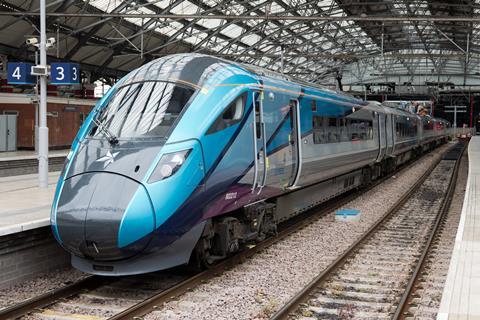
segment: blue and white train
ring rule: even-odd
[[[53,233],[60,244],[71,253],[73,266],[87,273],[106,275],[138,274],[164,269],[194,261],[208,265],[233,253],[249,243],[261,240],[276,232],[278,224],[301,212],[344,192],[368,183],[415,156],[445,141],[447,121],[425,117],[361,100],[310,84],[295,82],[284,76],[253,67],[199,54],[178,54],[155,60],[133,71],[119,81],[97,104],[78,133],[59,180],[52,209],[51,222]]]

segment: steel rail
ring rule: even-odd
[[[469,143],[465,143],[455,164],[454,170],[448,187],[446,195],[442,202],[442,204],[431,233],[420,258],[403,294],[392,318],[394,320],[406,318],[408,314],[407,309],[412,298],[412,294],[417,283],[424,269],[428,257],[430,253],[435,239],[438,235],[441,229],[440,226],[448,214],[450,206],[454,193],[458,176],[459,169],[463,154]]]
[[[88,277],[65,286],[56,290],[51,291],[30,299],[24,301],[18,304],[0,310],[0,319],[14,319],[25,315],[36,309],[46,307],[56,302],[61,299],[67,298],[83,291],[84,290],[91,290],[99,287],[112,280],[111,278],[96,276],[88,276]]]
[[[307,300],[311,293],[325,282],[328,278],[331,275],[343,266],[350,257],[355,254],[358,250],[368,239],[372,237],[379,228],[407,202],[410,198],[423,184],[430,175],[433,170],[440,162],[442,159],[441,157],[432,164],[409,190],[373,225],[354,243],[347,248],[342,255],[341,255],[311,281],[279,310],[273,314],[270,320],[274,320],[287,319],[290,314],[299,308],[300,304]]]

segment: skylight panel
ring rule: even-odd
[[[152,19],[148,18],[144,18],[142,22],[142,18],[125,18],[125,20],[135,24],[139,26],[142,26],[142,23],[144,24],[148,22],[148,21]]]
[[[269,14],[275,14],[280,13],[285,11],[281,6],[274,2],[272,2],[270,6],[270,4],[265,7],[268,8],[269,8]]]
[[[170,0],[149,0],[149,2],[158,7],[162,9],[164,9],[168,7],[172,1]]]
[[[245,10],[245,7],[241,5],[234,3],[233,3],[226,6],[224,6],[225,10],[225,14],[243,14]]]
[[[209,29],[215,29],[218,27],[223,23],[224,25],[225,21],[224,20],[218,19],[203,19],[198,21],[197,20],[197,24]]]
[[[106,12],[110,12],[120,5],[121,5],[123,1],[121,0],[93,0],[89,1],[89,4],[101,10]]]
[[[138,8],[134,8],[126,10],[126,13],[143,14],[154,14],[155,12],[145,7],[136,7]],[[124,18],[128,21],[140,26],[142,25],[142,18]],[[150,18],[143,18],[143,24],[144,24],[150,20]]]
[[[182,38],[182,40],[189,43],[194,44],[194,45],[198,43],[202,40],[206,38],[208,36],[206,33],[202,32],[198,33],[197,33],[193,36]]]
[[[211,7],[215,6],[217,5],[219,1],[213,0],[203,0],[204,3]]]
[[[181,28],[183,27],[183,25],[175,21],[169,21],[168,24],[165,25],[155,29],[160,33],[166,35],[171,36]]]
[[[245,31],[243,28],[238,26],[239,25],[231,24],[223,29],[221,32],[222,34],[232,38],[236,38],[241,36]]]
[[[179,5],[178,5],[170,11],[174,14],[196,14],[204,10],[202,10],[197,6],[190,2],[186,0],[185,0]]]
[[[242,42],[247,44],[251,46],[255,45],[256,43],[262,39],[261,37],[255,34],[251,34],[249,35],[241,38],[241,40]]]

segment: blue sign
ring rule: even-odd
[[[51,63],[51,84],[58,85],[65,85],[80,84],[80,69],[78,64],[72,63]]]
[[[37,80],[36,77],[31,75],[31,68],[34,64],[19,62],[13,63],[7,63],[7,69],[8,75],[7,80],[8,84],[12,84],[23,85],[27,84],[29,85],[36,84]]]

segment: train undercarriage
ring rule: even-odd
[[[266,238],[275,235],[280,224],[296,216],[346,192],[367,186],[376,180],[393,172],[400,166],[418,157],[441,144],[447,142],[445,138],[405,152],[396,157],[389,157],[378,163],[291,192],[276,198],[267,199],[251,204],[231,213],[210,219],[207,223],[190,259],[190,263],[197,267],[203,268],[208,267],[240,250],[250,244],[254,244],[262,241]]]

